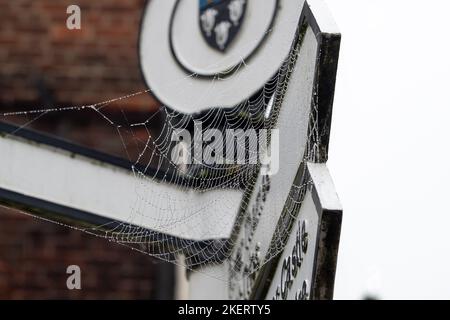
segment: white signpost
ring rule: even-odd
[[[180,188],[180,173],[140,170],[137,165],[26,130],[0,124],[0,203],[17,207],[49,219],[77,226],[114,229],[114,225],[148,231],[151,236],[149,243],[161,245],[150,247],[157,254],[164,254],[166,250],[196,257],[196,264],[202,267],[189,272],[189,290],[191,299],[332,299],[342,214],[342,210],[326,166],[340,38],[339,31],[321,0],[218,0],[209,2],[196,0],[153,0],[148,2],[143,18],[140,40],[140,52],[143,74],[154,95],[168,107],[181,113],[194,115],[212,109],[229,110],[257,93],[277,74],[277,85],[265,110],[266,119],[279,134],[269,136],[269,144],[279,143],[279,163],[276,170],[269,164],[262,165],[254,179],[249,179],[243,189],[227,187],[202,190],[184,182]],[[222,257],[201,257],[215,244],[222,244]],[[159,197],[156,205],[139,200]]]
[[[239,222],[232,236],[236,238],[231,260],[220,266],[211,266],[210,272],[218,278],[228,277],[230,285],[224,286],[217,280],[215,286],[216,298],[247,299],[251,298],[290,299],[332,299],[342,213],[342,209],[325,165],[327,154],[334,88],[340,40],[339,32],[323,3],[319,1],[306,1],[302,8],[296,36],[293,40],[291,70],[280,98],[276,127],[280,133],[280,167],[278,173],[269,177],[260,175],[255,184],[249,188],[247,196],[249,200],[238,217]],[[211,297],[211,291],[202,289],[205,285],[205,276],[200,273],[191,273],[191,297],[200,299]],[[280,248],[284,248],[281,254],[277,253]]]
[[[334,270],[336,262],[339,239],[339,231],[342,215],[342,208],[334,190],[333,184],[325,164],[307,163],[308,173],[312,181],[312,185],[307,190],[301,207],[297,217],[294,221],[286,246],[278,261],[266,295],[266,299],[286,299],[305,300],[310,298],[319,299],[331,299],[334,279]]]

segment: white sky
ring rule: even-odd
[[[361,298],[368,293],[384,299],[450,298],[450,211],[447,205],[450,199],[450,150],[449,146],[450,130],[448,94],[450,90],[450,2],[446,0],[326,0],[343,34],[331,139],[329,167],[344,207],[344,215],[335,291],[336,299]]]

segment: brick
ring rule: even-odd
[[[152,297],[154,276],[152,259],[145,255],[139,254],[127,248],[100,238],[89,235],[57,225],[27,217],[17,211],[13,212],[0,207],[0,265],[0,299],[7,299],[103,299],[108,298],[147,299]],[[69,264],[78,264],[82,271],[82,290],[78,292],[67,290],[65,286],[66,276],[65,270]],[[23,247],[23,250],[11,250],[15,247],[10,242],[15,242],[17,247]]]
[[[1,6],[2,30],[0,30],[0,66],[1,64],[0,77],[4,76],[6,70],[11,67],[16,70],[17,65],[32,70],[47,82],[52,84],[51,91],[56,93],[56,98],[68,98],[67,94],[58,92],[66,90],[66,85],[77,88],[77,95],[90,100],[84,103],[91,104],[102,101],[104,97],[117,96],[117,91],[128,93],[139,91],[144,86],[139,69],[137,46],[138,32],[144,1],[140,0],[103,0],[91,1],[83,0],[77,1],[82,10],[82,31],[68,31],[65,25],[67,16],[65,9],[72,1],[41,0],[33,2],[15,0]],[[139,112],[151,106],[155,111],[155,104],[148,95],[145,99],[131,102],[123,101],[122,107],[129,110]],[[22,95],[22,88],[15,91],[12,87],[7,101],[27,102],[31,97]],[[89,71],[82,73],[90,79],[72,79],[79,71],[93,66],[101,68],[102,72]],[[59,77],[61,69],[72,81],[69,85]],[[24,82],[30,82],[31,75],[19,75]],[[15,78],[15,74],[8,73],[9,77]],[[0,98],[4,96],[0,88]],[[67,101],[55,101],[66,103]]]

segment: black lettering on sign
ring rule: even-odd
[[[281,270],[280,283],[276,289],[274,300],[280,300],[278,299],[286,300],[293,283],[295,279],[298,275],[308,248],[308,236],[306,224],[306,221],[299,221],[297,227],[295,238],[295,242],[290,255],[284,258]],[[309,296],[308,280],[304,280],[300,289],[296,292],[295,297],[296,300],[306,300]]]

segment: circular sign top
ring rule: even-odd
[[[147,3],[142,22],[140,40],[140,58],[143,75],[153,95],[169,108],[185,113],[196,113],[212,108],[228,108],[233,107],[246,100],[264,86],[275,74],[288,54],[296,31],[304,0],[151,0]]]

